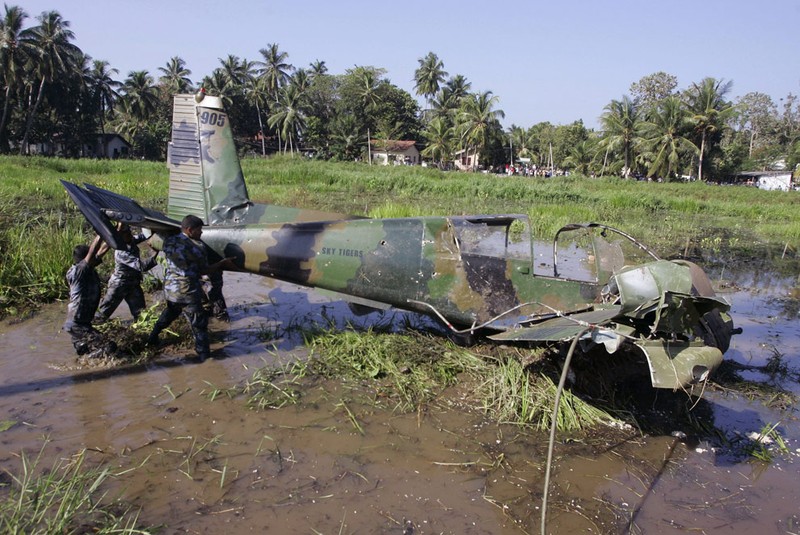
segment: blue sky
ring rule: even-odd
[[[5,2],[23,7],[32,19],[45,10],[58,10],[76,35],[76,44],[91,57],[108,61],[118,72],[120,81],[132,70],[148,70],[155,78],[172,55],[183,57],[196,83],[220,64],[220,59],[232,54],[250,60],[260,59],[259,49],[277,42],[295,67],[306,67],[314,60],[324,60],[333,75],[359,64],[386,68],[388,80],[414,95],[413,75],[419,60],[431,51],[438,55],[449,75],[462,74],[472,83],[472,91],[492,91],[506,115],[503,124],[527,127],[542,121],[565,125],[581,118],[588,127],[595,128],[606,104],[629,93],[630,85],[645,76],[662,70],[677,77],[680,90],[708,76],[733,82],[731,100],[755,90],[770,95],[777,104],[789,94],[800,94],[800,0],[670,0],[662,3],[645,0],[453,0],[407,0],[403,2],[328,0],[273,1],[269,0],[26,0]]]

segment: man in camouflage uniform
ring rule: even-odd
[[[162,249],[166,260],[165,287],[166,307],[157,321],[147,341],[148,345],[157,345],[160,332],[167,327],[183,312],[190,324],[193,332],[197,357],[201,362],[210,356],[208,329],[208,316],[203,306],[202,275],[217,271],[225,267],[233,267],[231,259],[225,259],[212,265],[208,264],[205,247],[201,240],[203,221],[194,215],[188,215],[182,220],[180,233],[165,238]]]
[[[141,285],[143,273],[149,270],[156,265],[156,255],[152,255],[149,259],[142,261],[137,243],[145,239],[136,240],[127,225],[119,224],[118,230],[125,244],[125,249],[115,251],[115,268],[109,280],[105,295],[94,318],[95,323],[106,322],[124,298],[135,321],[137,320],[141,312],[145,307],[145,297]]]
[[[67,271],[66,278],[70,291],[70,299],[67,311],[67,316],[63,329],[70,333],[73,345],[78,355],[93,358],[113,355],[116,350],[116,345],[108,340],[92,326],[92,320],[100,300],[101,286],[100,279],[95,268],[101,261],[101,257],[109,248],[97,235],[89,247],[84,244],[76,246],[73,251],[73,264]]]

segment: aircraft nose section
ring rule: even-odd
[[[638,266],[624,268],[614,275],[624,313],[658,301],[665,292],[679,293],[686,295],[691,294],[693,285],[690,267],[664,260],[660,260]]]

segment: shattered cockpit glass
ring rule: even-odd
[[[480,256],[519,260],[530,262],[531,255],[530,227],[527,219],[523,216],[491,216],[487,217],[451,218],[453,229],[462,255],[471,256]]]

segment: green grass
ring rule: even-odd
[[[617,227],[634,235],[665,257],[703,249],[700,242],[716,247],[715,258],[722,254],[728,260],[766,250],[777,256],[785,248],[794,253],[800,244],[800,195],[796,192],[761,191],[753,188],[691,184],[634,182],[613,178],[591,179],[575,176],[547,179],[485,175],[477,173],[443,172],[429,168],[397,166],[384,167],[353,163],[322,162],[300,158],[278,157],[266,159],[246,159],[241,162],[252,200],[373,217],[400,217],[426,215],[520,213],[529,215],[535,240],[548,240],[565,223],[595,221]],[[0,318],[39,303],[67,297],[63,279],[75,244],[90,241],[91,232],[58,180],[93,184],[136,199],[143,206],[167,212],[168,171],[164,163],[121,160],[69,160],[56,158],[1,156],[0,161],[0,285]]]
[[[414,412],[422,410],[432,403],[448,403],[447,389],[454,387],[460,394],[457,403],[461,408],[466,404],[495,422],[540,430],[548,429],[551,423],[556,386],[540,369],[548,362],[539,355],[529,355],[537,364],[525,363],[516,356],[498,357],[480,354],[458,347],[443,339],[419,334],[390,334],[346,331],[321,333],[309,340],[310,354],[308,359],[280,368],[266,367],[256,370],[243,388],[249,406],[258,409],[274,409],[301,403],[309,382],[321,379],[341,381],[352,386],[347,392],[359,392],[358,401],[397,412]],[[569,392],[564,392],[557,417],[557,428],[564,432],[582,432],[614,420],[608,413],[591,405]],[[345,413],[358,433],[364,433],[344,399],[333,406]]]
[[[508,358],[480,369],[480,383],[476,390],[476,395],[483,405],[483,410],[496,421],[520,426],[529,425],[540,431],[549,429],[552,422],[553,404],[557,388],[552,379],[545,375],[536,373],[516,358]],[[563,390],[555,423],[558,430],[564,432],[579,432],[594,428],[603,423],[613,422],[614,418],[607,412],[586,402],[568,390]]]
[[[0,488],[0,532],[7,534],[22,534],[59,535],[88,533],[109,534],[147,534],[153,531],[138,527],[138,513],[119,501],[110,499],[103,488],[113,476],[107,468],[94,468],[86,466],[85,450],[70,457],[57,459],[49,470],[40,466],[46,443],[35,458],[31,459],[23,452],[20,456],[19,473],[9,473],[11,484],[4,488]]]
[[[66,266],[70,265],[74,246],[85,239],[80,222],[74,218],[66,218],[63,213],[49,212],[40,214],[32,214],[25,220],[14,225],[0,228],[0,253],[3,259],[0,263],[0,307],[5,308],[7,313],[14,314],[20,306],[32,306],[38,303],[51,301],[64,295]]]

